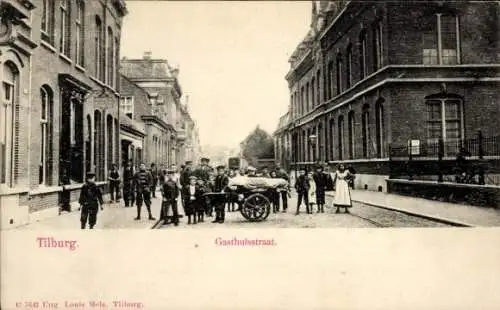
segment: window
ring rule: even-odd
[[[348,89],[351,87],[352,83],[352,46],[353,45],[349,44],[346,50],[346,88]]]
[[[449,97],[451,98],[439,98],[427,99],[426,102],[428,114],[428,139],[430,143],[436,143],[440,138],[449,145],[453,145],[453,151],[458,151],[459,142],[462,138],[462,132],[463,126],[462,121],[463,117],[462,106],[462,100],[458,98]],[[456,145],[452,142],[456,142]]]
[[[366,158],[370,155],[368,153],[369,145],[369,112],[368,107],[366,104],[363,108],[362,119],[362,127],[363,157]]]
[[[337,73],[336,80],[337,88],[336,86],[337,94],[337,95],[342,93],[342,69],[343,71],[342,62],[342,56],[339,52],[337,55],[336,62],[336,69]]]
[[[382,23],[379,21],[374,24],[373,31],[373,61],[374,71],[376,71],[382,67],[383,62],[382,53],[383,55],[382,38]]]
[[[112,28],[108,27],[106,44],[107,42],[107,84],[113,88],[114,88],[114,82],[115,78],[114,76],[115,70],[115,66],[114,51],[115,53],[114,44],[114,38]]]
[[[305,90],[305,94],[304,111],[305,113],[309,112],[310,108],[309,87],[309,83],[306,83]]]
[[[78,0],[77,3],[77,12],[75,21],[76,27],[76,61],[79,66],[84,67],[84,55],[85,47],[84,40],[85,26],[84,22],[85,18],[84,3],[82,0]]]
[[[97,16],[96,15],[95,28],[96,26],[95,33],[95,77],[102,81],[104,81],[104,62],[102,46],[102,40],[103,42],[102,34],[103,30],[102,29],[102,23],[99,17]]]
[[[316,88],[316,81],[315,77],[312,78],[311,87],[311,106],[314,108],[316,105],[316,92],[315,94]]]
[[[382,100],[378,100],[375,106],[376,114],[376,139],[377,155],[380,159],[381,158],[383,153],[384,133],[384,114]]]
[[[55,7],[54,0],[43,0],[42,5],[41,28],[41,39],[50,45],[54,45],[54,17]]]
[[[114,81],[114,85],[115,89],[119,90],[119,76],[118,71],[120,66],[119,63],[120,62],[119,53],[120,48],[119,39],[118,37],[115,37],[115,43],[114,48],[115,52],[114,57],[114,64],[113,73],[115,78]]]
[[[106,118],[106,128],[107,156],[107,170],[110,170],[113,163],[113,157],[114,141],[113,124],[113,120],[112,116],[108,114]]]
[[[60,42],[59,51],[64,55],[70,57],[70,53],[71,31],[71,6],[69,0],[62,0],[60,4]]]
[[[134,97],[130,96],[126,97],[121,97],[121,103],[120,101],[121,110],[131,119],[133,119],[134,111]]]
[[[12,187],[14,183],[15,172],[17,163],[17,135],[19,128],[18,118],[19,112],[19,106],[17,102],[16,97],[18,78],[18,71],[14,64],[7,62],[3,66],[3,70],[2,93],[0,109],[0,183]]]
[[[321,78],[321,73],[318,69],[317,75],[317,79],[316,77],[317,83],[316,99],[316,103],[317,105],[321,104],[321,98],[320,100],[321,92],[320,82]]]
[[[46,87],[42,87],[40,91],[41,93],[40,133],[41,134],[40,147],[39,179],[39,184],[50,185],[52,170],[51,163],[52,165],[52,143],[53,129],[52,125],[53,113],[53,94],[50,88]]]
[[[333,138],[334,130],[334,120],[330,118],[328,126],[325,126],[325,139],[326,157],[326,161],[333,159],[333,154],[334,136]]]
[[[302,87],[301,90],[301,105],[300,109],[301,110],[300,112],[302,116],[304,114],[306,109],[305,108],[305,96],[304,87]]]
[[[338,159],[341,160],[343,159],[343,144],[344,130],[344,118],[341,114],[338,119],[338,149],[339,155]]]
[[[429,22],[426,29],[423,34],[422,53],[422,63],[426,65],[452,65],[461,63],[459,55],[460,49],[459,20],[457,16],[449,15],[436,14],[436,18]]]
[[[364,79],[366,75],[366,53],[367,49],[366,42],[366,31],[364,30],[360,32],[359,41],[359,46],[360,52],[359,50],[360,60],[359,62],[360,66],[360,79]]]
[[[349,149],[349,156],[352,160],[354,157],[354,148],[355,144],[354,137],[354,125],[355,127],[354,118],[354,112],[352,111],[350,111],[348,115],[348,129]]]
[[[334,94],[333,87],[333,82],[334,72],[333,63],[332,61],[328,63],[328,68],[327,87],[327,98],[330,99],[333,97],[333,92]]]

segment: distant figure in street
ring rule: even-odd
[[[335,196],[333,201],[333,205],[337,208],[336,213],[340,213],[340,207],[345,208],[345,213],[349,213],[348,208],[352,208],[352,204],[349,187],[348,183],[351,176],[351,173],[347,170],[345,168],[343,164],[340,164],[337,171],[336,171],[334,179],[335,183]]]
[[[304,200],[306,207],[306,210],[308,214],[309,212],[309,203],[308,198],[309,182],[307,178],[306,173],[304,169],[299,170],[299,176],[298,176],[295,184],[295,188],[297,192],[298,196],[297,207],[295,215],[299,215],[300,211],[300,206]]]
[[[250,166],[247,169],[247,176],[250,177],[256,177],[256,169],[254,167]]]
[[[111,171],[109,173],[109,178],[108,176],[110,193],[111,203],[118,202],[120,201],[119,195],[120,189],[120,175],[116,164],[113,164],[112,167]]]
[[[269,171],[270,170],[266,167],[263,167],[262,172],[262,177],[266,178],[270,178],[271,177]]]
[[[179,223],[179,219],[177,199],[179,195],[179,189],[177,181],[175,179],[175,170],[169,169],[171,170],[167,170],[167,174],[165,182],[161,184],[162,200],[162,207],[160,217],[166,225],[168,221],[168,216],[170,208],[172,209],[172,221],[176,227]]]
[[[156,166],[153,162],[151,165],[150,172],[152,179],[150,185],[150,192],[152,196],[152,198],[156,198],[156,186],[158,182],[158,169],[157,171]]]
[[[146,166],[143,162],[140,166],[139,171],[135,174],[134,179],[134,185],[136,192],[137,218],[136,216],[135,220],[141,220],[141,211],[142,203],[144,202],[147,208],[148,214],[148,220],[155,220],[151,213],[151,190],[153,181],[153,177],[150,171],[146,170]]]
[[[214,193],[224,193],[227,186],[229,182],[229,178],[224,174],[225,167],[221,165],[217,167],[218,174],[215,178],[214,183]],[[225,211],[224,200],[220,197],[216,197],[214,205],[216,212],[216,217],[213,223],[224,223],[225,219]]]
[[[167,169],[166,170],[164,164],[161,164],[158,170],[158,178],[160,186],[166,181]]]
[[[351,189],[354,189],[355,185],[355,181],[356,171],[352,166],[349,166],[347,169],[348,173],[349,171],[348,184]]]
[[[90,230],[93,229],[96,223],[98,210],[100,205],[101,210],[103,210],[103,202],[102,193],[98,186],[94,182],[95,173],[88,171],[85,184],[82,186],[79,199],[79,203],[81,206],[81,229],[85,229],[88,220]]]
[[[125,207],[133,206],[134,202],[134,171],[133,167],[132,162],[130,159],[124,168],[123,173],[123,196],[125,203]]]
[[[315,182],[316,188],[316,201],[318,208],[317,213],[324,213],[325,196],[325,192],[328,184],[328,177],[330,176],[323,172],[323,166],[321,165],[317,165],[316,170],[316,171],[313,176]]]

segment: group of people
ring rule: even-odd
[[[228,212],[238,211],[241,202],[234,195],[228,200],[225,191],[231,178],[243,175],[250,177],[280,178],[290,182],[290,178],[284,170],[278,165],[271,171],[265,167],[257,173],[256,169],[250,167],[245,170],[227,169],[223,166],[218,166],[215,170],[209,166],[209,158],[202,158],[199,166],[193,167],[192,162],[188,161],[180,170],[174,165],[166,169],[162,164],[158,170],[153,163],[148,170],[143,162],[135,172],[130,160],[123,169],[123,198],[125,202],[125,207],[137,206],[137,215],[134,220],[140,220],[143,203],[145,204],[149,221],[154,219],[151,209],[151,199],[156,197],[157,186],[160,185],[162,204],[160,218],[165,223],[172,223],[177,226],[180,218],[178,205],[180,200],[188,225],[204,222],[205,216],[212,217],[215,210],[215,218],[212,223],[224,223],[225,219],[226,207]],[[351,204],[349,184],[353,179],[353,174],[341,164],[333,177],[323,170],[323,166],[318,165],[315,172],[308,172],[304,169],[299,170],[299,175],[295,181],[294,186],[298,196],[296,215],[300,214],[300,207],[304,202],[307,214],[312,214],[314,206],[317,206],[317,213],[324,213],[325,197],[325,191],[336,189],[333,204],[337,208],[336,213],[340,213],[340,208],[344,208],[347,214]],[[94,180],[95,174],[88,171],[86,182],[82,188],[79,201],[81,208],[81,229],[85,228],[88,222],[90,230],[95,227],[99,205],[102,210],[103,201],[102,194]],[[290,194],[289,189],[274,190],[270,196],[274,213],[287,211]],[[108,175],[111,202],[120,202],[120,195],[121,179],[116,164]],[[204,195],[208,193],[216,193],[211,195]]]

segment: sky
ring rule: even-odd
[[[192,2],[172,1],[125,1],[129,12],[124,21],[121,44],[121,56],[131,59],[141,57],[145,51],[152,51],[152,58],[168,59],[169,64],[179,66],[180,72],[178,77],[184,96],[189,95],[189,109],[199,128],[201,144],[206,145],[236,147],[257,125],[271,134],[276,129],[279,117],[287,111],[289,100],[288,86],[284,77],[289,69],[288,59],[295,48],[306,35],[310,21],[311,2],[307,1],[302,2],[268,1],[250,2],[196,1]]]

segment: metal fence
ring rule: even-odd
[[[423,141],[409,141],[407,145],[403,146],[390,146],[390,158],[410,158],[428,157],[432,158],[447,157],[455,157],[463,150],[464,156],[469,157],[473,156],[475,157],[482,158],[488,156],[500,156],[500,136],[484,137],[481,132],[478,132],[477,136],[469,139],[460,139],[449,141],[440,140],[431,142]]]

